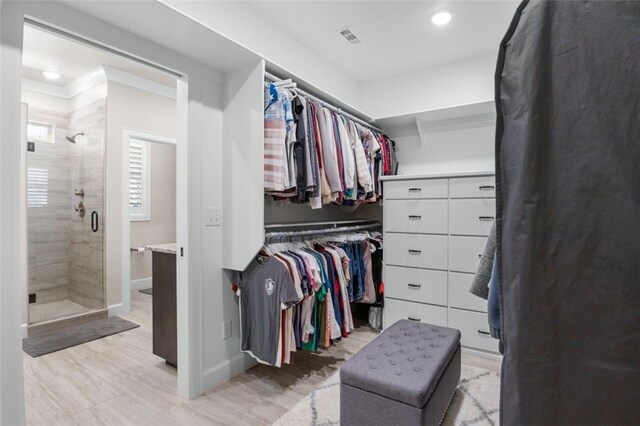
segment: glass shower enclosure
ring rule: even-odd
[[[104,161],[106,98],[78,107],[71,112],[55,111],[39,105],[28,104],[26,189],[28,273],[28,312],[29,334],[35,326],[63,321],[65,325],[72,325],[73,321],[105,310],[104,261],[104,229],[103,225],[105,168]]]

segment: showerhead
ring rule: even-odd
[[[71,136],[67,136],[66,139],[70,142],[74,144],[76,143],[76,138],[79,136],[84,136],[84,132],[79,132],[74,135],[70,137]]]

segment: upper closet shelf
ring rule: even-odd
[[[453,129],[488,124],[495,122],[495,100],[488,100],[479,102],[425,111],[378,119],[376,123],[393,137],[416,134],[420,136],[421,144],[426,147],[429,143],[430,134]]]

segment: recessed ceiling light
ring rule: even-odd
[[[49,80],[57,80],[61,78],[61,75],[58,73],[51,71],[42,71],[42,75]]]
[[[445,11],[441,11],[436,13],[432,16],[431,21],[434,25],[441,26],[445,25],[450,22],[452,18],[452,14],[449,12]]]

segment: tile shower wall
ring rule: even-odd
[[[67,114],[29,106],[29,120],[55,124],[55,143],[37,143],[35,152],[29,152],[27,158],[27,216],[29,277],[28,284],[30,293],[37,293],[37,304],[69,299],[68,284],[69,280],[70,248],[69,231],[73,213],[71,194],[69,190],[69,172],[67,160],[70,153],[71,145],[65,138],[68,133],[69,117]]]
[[[105,303],[103,274],[104,266],[103,224],[104,200],[104,146],[106,126],[106,99],[101,99],[68,114],[29,105],[29,120],[55,125],[55,143],[36,143],[35,151],[27,154],[27,200],[29,271],[29,293],[37,293],[37,304],[69,300],[91,309],[102,309]],[[94,210],[98,212],[100,221],[99,231],[95,233],[91,231],[91,214]],[[65,137],[83,130],[85,137],[78,138],[77,144],[71,144]],[[86,214],[82,219],[73,208],[81,201],[85,202]],[[75,189],[83,189],[85,193],[84,199],[74,195]]]
[[[101,99],[70,113],[69,122],[70,129],[81,129],[85,134],[73,148],[69,157],[70,195],[77,188],[85,191],[84,201],[86,212],[85,216],[72,215],[70,222],[70,235],[69,282],[68,291],[70,300],[89,308],[98,309],[105,307],[104,280],[104,153],[106,126],[106,99]],[[98,213],[99,223],[98,233],[91,230],[91,214],[94,210]]]

